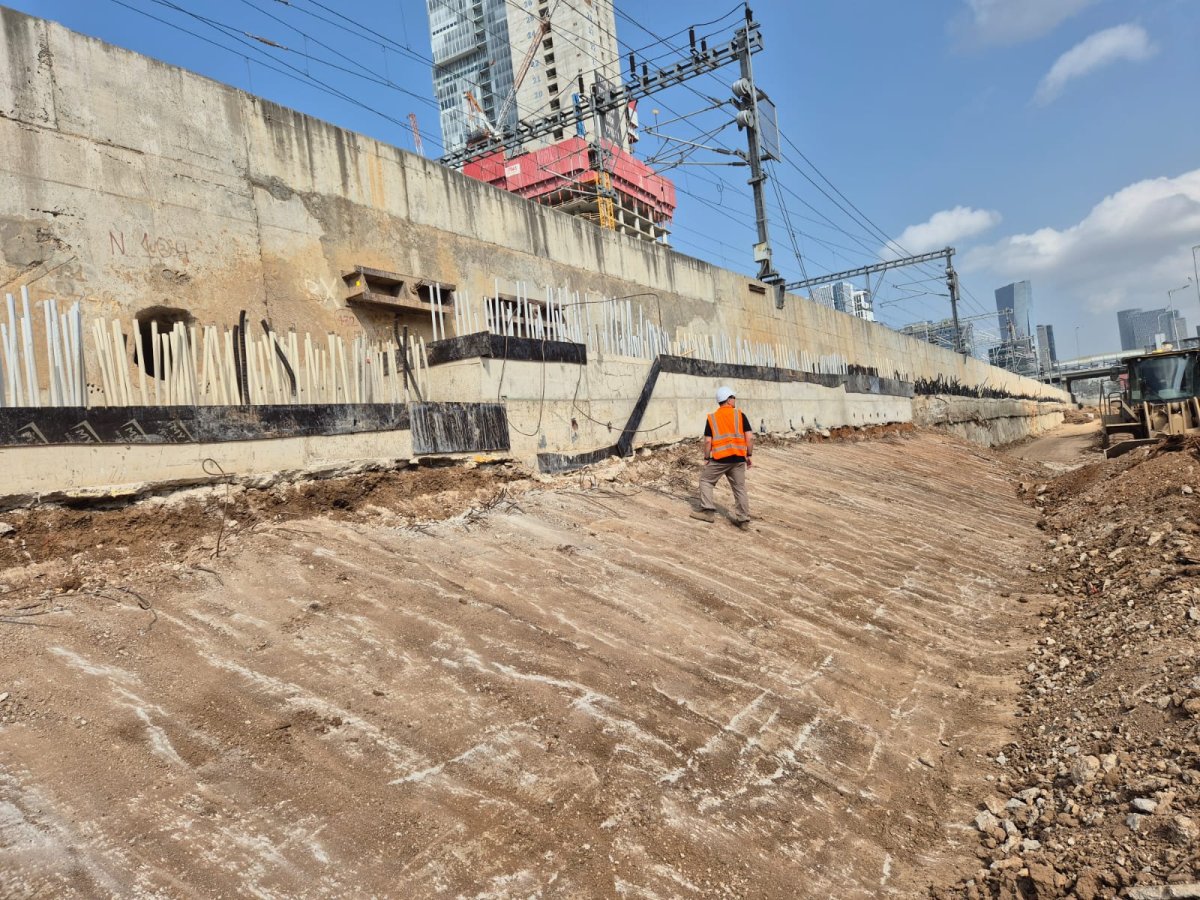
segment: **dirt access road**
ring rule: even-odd
[[[1043,464],[1052,472],[1061,473],[1091,462],[1098,462],[1102,460],[1098,439],[1101,424],[1096,421],[1063,424],[1054,430],[1008,450],[1007,454],[1015,458]]]
[[[859,443],[764,445],[750,479],[756,522],[746,531],[687,518],[695,449],[664,451],[589,478],[509,485],[509,497],[436,524],[403,524],[377,501],[360,500],[337,518],[263,519],[255,529],[228,527],[222,555],[179,541],[171,504],[151,508],[163,528],[126,546],[97,512],[86,525],[111,543],[0,571],[0,615],[46,614],[0,620],[0,896],[821,897],[915,896],[972,868],[984,751],[1006,741],[1033,608],[1008,593],[1014,562],[1037,546],[1036,513],[1014,493],[1014,462],[947,437],[919,433]],[[65,539],[65,520],[10,517],[9,553]]]

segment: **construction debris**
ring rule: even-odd
[[[1195,497],[1187,488],[1200,477],[1200,462],[1194,452],[1159,454],[1141,449],[1123,460],[1091,465],[1043,484],[1025,483],[1018,490],[1043,513],[1044,549],[1031,563],[1025,591],[1054,597],[1036,622],[1037,642],[1025,668],[1016,739],[1002,748],[1004,761],[988,770],[995,792],[972,823],[979,833],[979,870],[952,889],[934,889],[935,898],[1035,898],[1193,897],[1200,877],[1200,663],[1200,528]]]

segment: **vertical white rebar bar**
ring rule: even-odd
[[[146,364],[144,358],[144,344],[139,325],[135,318],[131,322],[131,332],[139,379],[139,399],[142,406],[148,406],[148,393],[146,371]]]
[[[93,323],[93,335],[96,346],[96,356],[101,367],[102,383],[105,407],[114,407],[119,405],[119,392],[115,383],[115,376],[111,356],[111,350],[106,327],[103,319],[95,319]]]
[[[21,291],[23,312],[22,317],[22,339],[26,374],[27,404],[32,407],[40,407],[40,389],[37,376],[32,327],[28,286],[22,286]]]
[[[57,373],[57,378],[60,403],[65,406],[73,406],[72,385],[69,347],[65,344],[66,334],[63,324],[66,319],[66,315],[60,315],[56,299],[48,300],[50,311],[50,323],[53,334],[52,344],[54,356],[53,365]]]
[[[160,386],[165,386],[163,374],[158,324],[157,320],[151,320],[152,360],[155,380],[154,385],[154,401],[156,406],[163,405]]]
[[[128,406],[133,406],[133,394],[129,371],[128,353],[119,319],[113,319],[112,324],[113,354],[118,376],[119,384],[123,405]]]
[[[0,407],[15,405],[9,402],[11,383],[9,373],[10,366],[9,362],[8,327],[6,323],[0,322]]]
[[[53,338],[54,332],[50,301],[43,301],[42,308],[47,357],[47,379],[48,399],[50,407],[58,407],[63,405],[60,390],[60,376],[55,364],[56,356],[53,346]]]
[[[353,389],[353,383],[350,377],[349,373],[345,343],[343,339],[339,337],[336,342],[341,382],[343,386],[343,402],[354,402],[351,398],[351,393]]]
[[[4,330],[4,349],[6,356],[10,406],[20,406],[23,402],[23,388],[17,338],[17,317],[15,307],[14,298],[11,293],[6,293],[6,299],[8,318],[8,322]]]

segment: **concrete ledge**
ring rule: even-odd
[[[83,444],[158,444],[201,443],[400,430],[410,428],[409,408],[402,404],[324,404],[314,405],[200,406],[143,406],[96,408],[72,407],[24,407],[0,408],[0,446]]]
[[[831,387],[842,387],[849,393],[864,393],[903,397],[913,397],[914,391],[911,383],[867,373],[853,372],[846,374],[827,374],[741,364],[719,363],[706,360],[675,356],[661,356],[661,366],[664,373],[694,375],[700,377],[711,377],[781,383],[808,383]]]
[[[0,471],[5,472],[0,499],[0,510],[54,500],[128,498],[148,491],[259,477],[274,479],[282,473],[318,473],[364,466],[393,466],[414,457],[410,431],[393,431],[348,435],[305,437],[198,444],[112,445],[0,448]]]
[[[431,402],[408,404],[339,404],[301,405],[129,407],[94,408],[72,407],[28,407],[0,408],[0,446],[179,444],[217,443],[295,437],[313,437],[416,429],[417,453],[451,453],[509,449],[508,425],[503,406],[495,403]]]
[[[444,339],[430,343],[427,347],[429,365],[434,366],[471,358],[493,358],[523,361],[560,362],[583,365],[587,363],[587,345],[568,342],[503,336],[485,332],[478,332],[473,334]]]

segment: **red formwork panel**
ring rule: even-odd
[[[581,137],[573,137],[553,145],[508,159],[501,152],[465,163],[464,174],[530,199],[536,199],[575,184],[593,184],[599,175],[592,165],[589,143]],[[616,145],[605,141],[604,169],[612,176],[612,186],[617,192],[644,204],[652,210],[659,221],[670,221],[676,207],[675,185]]]

